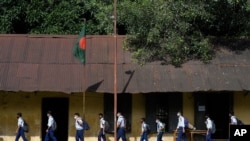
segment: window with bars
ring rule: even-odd
[[[176,115],[178,111],[182,110],[182,94],[180,93],[152,93],[148,94],[145,94],[146,100],[146,122],[150,125],[152,132],[157,132],[156,125],[156,121],[155,123],[156,118],[160,118],[160,119],[164,124],[165,122],[165,131],[167,132],[171,132],[176,129],[177,123],[177,115]]]

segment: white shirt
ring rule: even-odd
[[[124,128],[126,123],[125,124],[125,120],[123,116],[119,116],[117,122],[120,123],[120,127],[123,128]]]
[[[83,122],[81,118],[79,117],[77,117],[75,121],[75,126],[76,130],[83,130],[83,126],[79,125],[82,124],[83,124]]]
[[[185,127],[184,118],[183,116],[179,116],[178,119],[177,130],[179,127],[183,127],[184,128]]]
[[[47,127],[48,125],[48,127],[52,127],[53,123],[54,125],[54,120],[52,116],[49,116],[48,121]]]
[[[207,130],[208,129],[212,129],[212,122],[210,118],[207,118],[206,123]]]
[[[18,121],[17,125],[19,126],[22,127],[24,126],[24,122],[21,116],[20,118],[19,116]]]
[[[231,124],[236,124],[237,126],[237,120],[235,116],[231,116]]]
[[[104,128],[105,124],[105,122],[104,118],[101,118],[100,121],[100,128]]]
[[[142,132],[146,131],[146,126],[147,126],[145,122],[143,122],[141,126],[141,130]]]
[[[162,130],[160,129],[164,127],[163,123],[159,121],[158,123],[157,121],[157,132],[161,132]]]

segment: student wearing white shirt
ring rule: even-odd
[[[177,137],[177,141],[181,141],[183,138],[183,141],[187,141],[187,138],[185,132],[185,127],[184,118],[181,113],[182,112],[178,112],[177,114],[178,118],[178,122],[176,130],[178,131]]]
[[[101,139],[104,141],[106,141],[105,130],[105,122],[107,121],[105,121],[102,113],[99,113],[100,125],[100,129],[98,135],[98,141],[101,141]]]
[[[17,113],[17,117],[18,121],[17,125],[16,136],[15,141],[18,141],[21,136],[23,140],[23,141],[27,141],[27,139],[26,139],[23,127],[24,125],[24,120],[22,118],[22,113]]]
[[[157,141],[162,141],[162,137],[164,133],[164,128],[165,128],[163,123],[161,122],[159,118],[156,118],[157,128]]]
[[[237,125],[238,124],[237,121],[236,116],[234,116],[234,112],[231,111],[229,114],[230,120],[230,124],[233,125]]]
[[[236,116],[235,116],[233,111],[231,111],[230,113],[229,111],[230,123],[228,124],[233,125],[237,125],[238,124]],[[228,140],[229,141],[230,141],[230,136]]]
[[[125,133],[126,123],[125,119],[121,113],[119,111],[117,114],[118,119],[117,120],[117,130],[118,128],[117,133],[117,141],[121,138],[122,138],[122,141],[126,141],[126,137]]]
[[[140,141],[145,141],[143,140],[148,141],[147,130],[147,126],[148,126],[145,121],[145,118],[141,118],[141,136]]]
[[[205,115],[206,121],[205,122],[207,130],[206,137],[206,141],[212,141],[212,122],[208,114]]]
[[[79,113],[75,113],[74,115],[75,123],[76,132],[75,139],[77,141],[84,141],[84,135],[83,122],[82,118],[81,118]]]
[[[52,112],[50,111],[47,112],[48,119],[47,128],[46,132],[45,141],[49,141],[50,139],[50,137],[53,141],[57,141],[56,136],[55,138],[53,126],[55,125],[55,121],[52,115]]]

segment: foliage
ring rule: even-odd
[[[109,34],[113,33],[113,23],[111,18],[113,14],[113,1],[107,0],[86,0],[85,5],[86,12],[85,13],[85,18],[86,18],[88,22],[87,27],[88,27],[87,30],[89,34],[97,34],[102,35]]]
[[[169,63],[179,66],[186,61],[193,59],[201,60],[206,63],[212,59],[213,53],[213,47],[210,36],[221,37],[242,37],[250,35],[250,1],[248,0],[165,0],[117,0],[117,27],[118,34],[127,35],[124,44],[124,48],[132,52],[134,59],[141,64],[158,60],[168,64]],[[78,34],[84,23],[84,19],[86,19],[86,30],[87,34],[95,34],[104,35],[113,33],[113,19],[111,18],[113,14],[113,0],[20,0],[0,0],[0,33],[15,34]]]
[[[247,25],[249,28],[249,11],[246,6],[250,7],[246,0],[239,0],[235,1],[227,0],[207,0],[203,1],[197,0],[188,1],[182,0],[146,0],[142,1],[138,0],[136,1],[131,1],[121,6],[120,20],[123,21],[127,31],[127,36],[124,42],[124,48],[132,52],[135,60],[136,61],[143,65],[145,63],[158,60],[163,61],[163,63],[170,63],[176,66],[179,66],[186,61],[192,59],[199,59],[206,63],[207,63],[212,59],[213,53],[213,44],[211,44],[210,36],[240,36],[250,34],[247,30]]]
[[[3,13],[0,17],[0,33],[10,33],[49,34],[78,34],[82,27],[84,23],[84,19],[88,20],[87,21],[87,32],[90,34],[104,34],[111,33],[113,29],[112,22],[110,19],[112,8],[112,4],[104,1],[92,0],[43,0],[45,1],[37,0],[0,0],[0,12]]]
[[[163,60],[167,63],[170,62],[176,66],[180,66],[184,61],[197,58],[202,60],[208,63],[212,56],[211,55],[212,49],[208,38],[204,37],[200,31],[198,26],[196,22],[197,19],[202,20],[209,19],[210,15],[206,13],[202,4],[202,3],[194,1],[190,2],[180,1],[174,1],[170,0],[166,1],[161,1],[153,2],[149,0],[147,2],[139,3],[135,2],[127,3],[127,6],[123,6],[123,11],[127,11],[131,6],[134,6],[128,15],[122,15],[124,19],[129,19],[135,22],[135,24],[128,20],[125,24],[128,28],[128,32],[132,35],[127,36],[124,45],[126,49],[134,53],[134,58],[141,64],[152,61],[159,60]],[[140,8],[136,8],[139,4]],[[131,17],[125,17],[129,15]]]
[[[249,31],[245,30],[247,29],[246,27],[250,25],[250,10],[250,3],[248,3],[248,0],[206,0],[204,9],[212,15],[210,19],[207,21],[200,21],[199,25],[204,34],[208,35],[219,36],[239,36],[248,34],[245,32],[248,32],[249,35]]]

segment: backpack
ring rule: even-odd
[[[23,123],[23,127],[22,127],[24,131],[24,132],[28,132],[29,130],[29,126],[26,121],[22,121],[25,123]]]
[[[83,121],[83,125],[82,126],[84,130],[89,130],[90,129],[89,124],[85,121]]]
[[[189,123],[188,119],[184,117],[184,124],[185,128],[189,128]]]
[[[237,125],[244,125],[244,124],[240,119],[236,118],[237,122]]]
[[[109,131],[110,126],[108,122],[108,121],[105,120],[105,126],[104,124],[105,128],[105,132]]]
[[[212,125],[211,133],[214,134],[216,131],[216,126],[213,120],[212,121],[211,119]]]
[[[163,127],[162,132],[165,132],[165,123],[162,123]]]
[[[54,121],[52,127],[53,131],[57,130],[57,124],[55,120]]]
[[[147,123],[146,126],[146,133],[149,134],[151,133],[151,130],[149,125]]]

